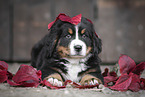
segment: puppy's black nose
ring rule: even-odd
[[[77,52],[80,52],[82,50],[82,46],[80,45],[75,45],[74,47]]]

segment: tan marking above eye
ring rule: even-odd
[[[73,32],[71,28],[69,28],[68,31],[70,34],[73,34]]]
[[[84,34],[86,29],[83,29],[81,32],[81,34]]]

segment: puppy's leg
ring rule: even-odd
[[[80,79],[81,86],[82,85],[91,85],[100,84],[104,84],[104,80],[102,75],[100,69],[91,69],[87,71],[83,74],[81,81]]]
[[[51,85],[52,84],[54,86],[62,86],[63,84],[63,80],[64,80],[60,73],[59,74],[59,70],[55,68],[49,67],[46,65],[45,66],[44,65],[42,69],[41,67],[42,75],[42,79],[45,80],[49,81]]]
[[[54,86],[63,86],[63,82],[62,77],[57,73],[53,73],[55,74],[52,74],[45,78],[43,78],[51,83],[49,84],[52,84]]]
[[[83,76],[80,82],[82,86],[83,85],[90,85],[103,84],[101,80],[98,78],[89,74],[88,74],[84,76]]]

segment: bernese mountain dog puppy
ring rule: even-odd
[[[42,71],[42,79],[45,79],[55,86],[62,86],[64,82],[64,81],[69,80],[73,80],[71,81],[79,83],[82,85],[89,85],[102,84],[104,83],[103,78],[101,74],[100,63],[101,61],[98,55],[101,52],[102,48],[101,40],[97,35],[95,31],[92,23],[89,19],[82,17],[81,17],[80,21],[78,24],[74,24],[71,22],[60,19],[55,20],[49,30],[49,33],[43,38],[32,48],[31,57],[31,65],[37,69]]]

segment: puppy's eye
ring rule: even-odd
[[[85,36],[83,33],[82,38],[86,38],[86,34]]]
[[[65,36],[67,39],[71,38],[71,35],[67,35]]]

